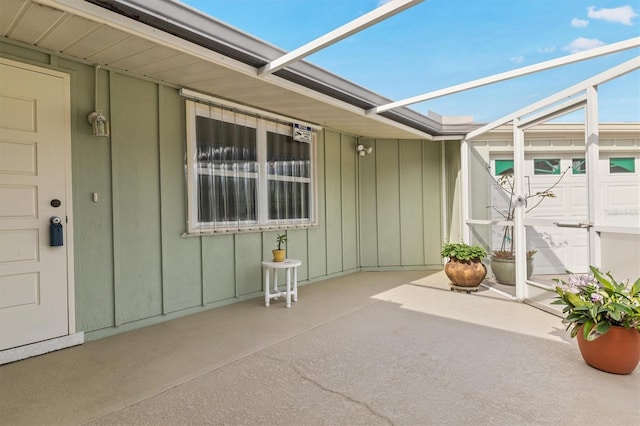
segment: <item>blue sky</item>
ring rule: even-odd
[[[567,55],[571,53],[640,36],[640,0],[605,1],[595,0],[428,0],[310,56],[306,60],[393,100],[399,100],[464,82]],[[285,50],[292,50],[374,9],[383,2],[376,0],[185,0],[188,4],[216,18]],[[443,115],[472,115],[476,121],[487,123],[638,55],[635,49],[448,96],[413,105],[413,109],[426,114],[430,110]],[[601,122],[640,121],[640,71],[636,71],[599,87],[599,111]],[[582,114],[574,113],[561,121],[582,121]]]

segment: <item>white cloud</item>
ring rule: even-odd
[[[638,15],[630,5],[620,7],[607,9],[607,8],[596,10],[595,6],[591,6],[587,8],[588,12],[588,17],[594,19],[601,19],[610,22],[619,23],[625,25],[632,25],[632,19]]]
[[[555,51],[556,50],[556,46],[548,46],[550,47],[538,48],[537,51],[539,53],[550,53]]]
[[[576,53],[582,51],[588,50],[594,48],[604,45],[605,43],[597,39],[591,39],[580,37],[571,42],[571,43],[562,49],[568,51],[571,53]]]
[[[514,56],[516,57],[511,57],[510,60],[512,63],[519,64],[523,63],[525,58],[523,57],[525,56]]]
[[[588,22],[590,21],[577,18],[573,18],[571,21],[571,25],[574,27],[580,28],[585,27],[590,23]]]

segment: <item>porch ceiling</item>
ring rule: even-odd
[[[310,123],[365,137],[410,139],[425,138],[441,134],[438,123],[407,109],[396,118],[365,114],[366,109],[376,105],[363,99],[359,105],[341,100],[339,96],[328,95],[281,76],[258,77],[256,67],[228,57],[197,44],[87,2],[72,0],[0,0],[0,36],[51,51],[85,62],[201,92]],[[203,15],[192,15],[202,19]]]

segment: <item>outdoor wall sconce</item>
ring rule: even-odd
[[[98,89],[99,65],[95,63],[94,72],[95,72],[94,79],[94,112],[91,112],[87,117],[88,122],[92,125],[92,132],[93,136],[104,137],[110,137],[110,129],[109,122],[98,107]]]
[[[102,113],[101,110],[97,110],[89,114],[87,118],[93,129],[92,134],[99,137],[108,137],[110,134],[109,123],[106,118]]]
[[[356,148],[358,155],[363,156],[368,155],[366,154],[371,154],[373,150],[373,147],[367,147],[361,144],[358,144]]]

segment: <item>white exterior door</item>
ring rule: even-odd
[[[0,350],[11,348],[70,334],[74,326],[69,311],[72,289],[70,225],[67,220],[71,213],[70,196],[69,81],[67,75],[18,63],[0,58]],[[54,216],[60,217],[63,225],[63,246],[50,247],[50,219]]]

